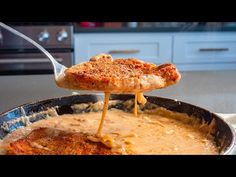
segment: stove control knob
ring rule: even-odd
[[[66,40],[68,37],[68,33],[64,30],[60,31],[57,35],[57,40],[60,42]]]
[[[41,42],[46,42],[49,38],[50,35],[49,34],[47,31],[44,31],[40,33],[38,37],[38,40]]]

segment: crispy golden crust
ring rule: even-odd
[[[7,149],[7,154],[12,155],[110,155],[118,153],[111,152],[111,150],[101,143],[96,143],[91,141],[87,139],[86,135],[82,134],[65,132],[60,130],[53,129],[47,128],[40,128],[35,130],[34,130],[27,136],[14,142],[10,143]]]
[[[113,60],[111,56],[105,54],[101,54],[95,56],[91,58],[89,62],[82,63],[71,67],[65,70],[65,77],[58,82],[58,86],[74,89],[96,90],[99,91],[122,92],[130,92],[152,90],[152,89],[163,88],[176,83],[180,80],[180,74],[176,68],[173,64],[165,64],[157,66],[156,64],[146,63],[140,60],[134,58],[130,58],[126,59],[120,58]]]

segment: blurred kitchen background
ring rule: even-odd
[[[197,105],[218,113],[236,113],[236,22],[172,22],[84,22],[58,23],[52,22],[42,23],[6,23],[30,37],[42,45],[60,62],[67,66],[86,61],[92,56],[98,53],[110,53],[114,58],[119,57],[135,57],[150,62],[158,64],[169,62],[174,63],[179,69],[182,75],[182,79],[177,85],[164,89],[147,92],[146,95],[152,95],[176,99]],[[8,32],[0,27],[0,113],[21,104],[51,98],[71,95],[73,91],[58,88],[55,84],[52,72],[52,67],[48,59],[33,46],[22,39]],[[84,91],[78,91],[78,93],[91,93]]]

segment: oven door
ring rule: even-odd
[[[53,73],[53,69],[52,65],[50,61],[44,54],[38,53],[15,53],[7,54],[1,53],[0,56],[0,75],[16,75],[21,74],[19,75],[26,74],[49,74]],[[73,63],[73,54],[72,52],[68,52],[64,53],[56,52],[55,53],[51,52],[52,56],[60,63],[68,67],[70,67]]]

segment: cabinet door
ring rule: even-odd
[[[188,33],[181,35],[176,35],[174,38],[174,46],[173,61],[174,63],[185,64],[206,64],[223,63],[227,63],[236,62],[236,33],[224,33],[220,32],[222,33]]]
[[[113,58],[117,58],[121,57],[123,58],[127,58],[131,57],[138,58],[145,61],[159,64],[165,62],[171,62],[172,52],[172,36],[162,33],[119,33],[87,33],[75,34],[75,62],[78,63],[86,61],[92,56],[100,53],[104,53],[111,54]]]

